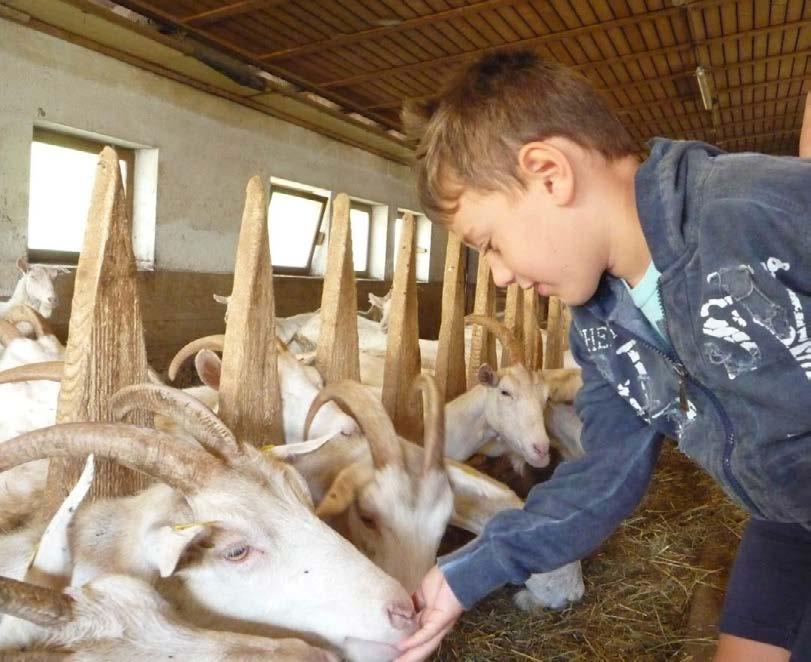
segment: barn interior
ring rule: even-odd
[[[48,321],[59,341],[70,348],[81,341],[112,360],[71,373],[71,388],[78,392],[105,381],[91,371],[117,369],[127,348],[142,342],[148,364],[165,380],[174,355],[192,340],[224,333],[222,408],[227,379],[279,387],[273,376],[252,374],[245,356],[260,344],[275,359],[261,320],[321,311],[322,326],[335,325],[330,349],[306,347],[326,381],[354,374],[340,372],[357,359],[358,349],[341,348],[349,314],[372,309],[370,296],[393,292],[392,326],[404,341],[381,352],[392,380],[381,383],[384,404],[399,428],[413,423],[398,406],[415,371],[411,339],[438,340],[435,372],[446,400],[471,385],[479,365],[464,364],[463,315],[501,312],[536,370],[564,368],[569,318],[561,302],[511,288],[495,288],[476,251],[463,246],[420,210],[411,167],[416,144],[403,131],[400,114],[404,101],[432,99],[450,72],[500,49],[529,48],[580,73],[606,98],[646,158],[649,140],[657,136],[711,143],[728,151],[797,156],[806,97],[811,33],[811,7],[803,0],[422,0],[0,0],[0,299],[11,298],[20,275],[19,260],[60,269],[53,283],[58,303]],[[723,589],[746,518],[697,467],[669,446],[663,453],[647,499],[600,548],[583,560],[584,598],[562,610],[521,611],[511,602],[516,587],[504,588],[466,614],[436,653],[435,660],[711,660]],[[239,264],[248,214],[245,185],[258,175],[270,253]],[[128,309],[104,283],[131,278],[138,311],[129,331],[107,338],[76,321],[83,309],[104,329]],[[106,146],[113,146],[120,166],[121,208],[97,206],[99,155]],[[519,477],[507,462],[476,456],[472,465],[509,483],[521,497],[551,473],[529,470]],[[94,212],[103,227],[126,218],[130,247],[102,238],[98,255],[88,253]],[[70,411],[60,400],[61,420],[107,420],[106,408]],[[93,292],[75,287],[82,261],[97,260]],[[253,435],[234,402],[222,417],[239,435]],[[187,361],[173,385],[200,384],[192,364]],[[481,357],[496,359],[494,336],[480,333]],[[240,299],[226,327],[225,307],[214,294]],[[443,552],[471,537],[456,530],[445,539]],[[132,261],[132,270],[118,271],[118,259]]]

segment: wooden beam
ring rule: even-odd
[[[437,383],[445,402],[452,400],[466,390],[464,331],[465,303],[465,283],[464,276],[465,254],[464,246],[456,234],[449,233],[448,237],[443,285],[441,322],[439,334],[435,372]]]
[[[800,126],[795,128],[747,135],[738,137],[726,138],[718,142],[719,145],[723,145],[733,143],[738,143],[742,141],[753,141],[764,138],[772,138],[778,136],[783,136],[799,134],[801,130]]]
[[[243,1],[208,10],[187,15],[177,20],[184,24],[208,25],[217,22],[236,16],[262,9],[268,9],[285,3],[289,0],[243,0]]]
[[[316,366],[327,384],[342,379],[360,380],[357,320],[357,300],[351,236],[350,211],[350,198],[341,192],[333,199],[333,212],[329,235],[329,242],[326,273],[324,279],[321,307],[321,329],[317,347]]]
[[[434,25],[441,22],[445,22],[458,18],[466,18],[488,10],[512,6],[518,4],[525,4],[527,0],[485,0],[478,3],[439,11],[405,20],[395,25],[371,28],[348,34],[344,34],[290,48],[271,51],[257,56],[261,59],[266,61],[305,56],[316,52],[321,53],[338,48],[348,46],[362,41],[380,37],[387,37],[404,31],[418,28],[425,25]]]
[[[468,369],[468,389],[478,383],[478,369],[485,362],[494,368],[498,366],[495,337],[483,326],[477,324],[472,327],[471,345]],[[476,286],[473,313],[479,315],[495,316],[496,309],[496,292],[489,265],[485,257],[479,253],[476,281]]]
[[[390,128],[397,129],[397,123],[382,115],[362,111],[362,108],[351,99],[342,95],[322,89],[311,81],[301,77],[289,70],[265,63],[256,58],[258,54],[246,50],[241,46],[202,28],[189,24],[180,23],[179,18],[163,9],[153,2],[146,0],[122,0],[121,4],[179,27],[189,33],[200,37],[202,41],[215,44],[227,53],[234,54],[242,59],[302,89],[294,89],[269,85],[269,90],[294,99],[353,124],[363,126],[367,130],[392,139],[382,128],[365,125],[352,119],[342,110],[331,109],[308,98],[301,90],[306,90],[328,99],[345,108],[364,115]]]
[[[421,399],[412,397],[411,390],[414,380],[421,370],[421,362],[419,340],[416,270],[416,222],[412,214],[406,213],[402,220],[402,228],[397,249],[397,259],[392,288],[390,316],[388,331],[386,356],[383,380],[382,402],[398,433],[407,438],[419,443],[422,438],[423,421]]]
[[[566,342],[565,338],[568,333],[567,317],[564,311],[564,305],[558,297],[549,296],[548,311],[547,333],[544,362],[544,369],[555,369],[563,367],[563,356]]]
[[[524,347],[524,338],[523,333],[524,329],[523,318],[524,307],[523,302],[523,292],[517,283],[507,287],[506,301],[504,319],[504,324],[513,334],[520,345]],[[509,353],[502,351],[500,367],[505,367],[510,365],[512,356],[508,358]]]
[[[667,8],[643,13],[556,32],[544,35],[525,38],[508,43],[484,47],[456,54],[395,67],[382,68],[338,79],[320,81],[318,85],[325,88],[345,87],[370,80],[375,80],[434,67],[446,68],[479,58],[483,55],[499,50],[533,47],[563,41],[598,32],[602,32],[673,16],[681,13],[683,9],[678,7]],[[725,0],[711,0],[708,4],[718,4]]]
[[[807,94],[804,105],[803,116],[801,124],[801,133],[799,143],[799,156],[802,158],[811,158],[811,94]]]
[[[147,381],[147,363],[140,303],[136,280],[136,265],[132,245],[132,230],[116,152],[107,146],[100,155],[88,215],[83,244],[76,273],[69,330],[56,418],[57,423],[92,421],[114,422],[109,398],[123,387]],[[97,458],[95,476],[91,492],[93,499],[133,494],[148,485],[146,476],[110,461]],[[84,466],[84,460],[53,458],[50,463],[42,510],[43,516],[49,519],[75,484]],[[151,425],[152,417],[143,412],[135,412],[126,420],[139,425]]]
[[[261,177],[255,176],[248,183],[236,258],[233,289],[229,306],[222,361],[218,414],[240,442],[260,447],[270,442],[276,443],[284,440],[281,395],[277,363],[274,292],[268,233],[267,211],[268,207],[267,195]]]
[[[539,305],[539,296],[534,289],[523,290],[523,331],[524,351],[526,367],[531,371],[540,370],[543,366],[543,340],[540,332],[538,315]]]

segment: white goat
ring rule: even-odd
[[[289,441],[302,440],[304,424],[308,409],[323,385],[323,381],[317,370],[300,362],[279,343],[276,350],[282,403],[285,438]],[[180,367],[187,358],[195,354],[195,365],[199,376],[208,389],[199,387],[190,390],[192,394],[216,411],[217,395],[220,380],[221,364],[214,351],[223,352],[224,335],[216,335],[202,338],[189,343],[178,352],[171,362],[168,373],[170,380],[174,380]],[[316,420],[311,431],[314,436],[334,434],[352,435],[358,431],[357,423],[334,404],[325,407]]]
[[[67,269],[37,265],[29,266],[25,258],[21,258],[16,262],[20,273],[20,277],[9,300],[5,302],[0,302],[0,318],[4,318],[7,311],[17,305],[24,304],[29,305],[46,318],[50,317],[58,303],[58,298],[54,289],[53,281],[59,273],[67,271]]]
[[[207,427],[207,419],[200,420],[181,393],[154,384],[127,388],[113,402],[118,417],[139,406],[165,413],[164,407],[173,407],[197,425],[198,440],[222,458],[158,432],[121,424],[64,424],[32,432],[0,444],[0,469],[51,456],[81,457],[91,452],[141,470],[168,484],[158,484],[130,498],[99,500],[82,508],[77,516],[72,543],[74,563],[72,584],[81,585],[103,574],[131,574],[156,583],[159,590],[191,623],[268,634],[292,632],[332,645],[354,660],[390,659],[398,654],[392,646],[415,630],[414,610],[407,592],[316,517],[304,482],[295,470],[235,441],[225,426]],[[0,554],[0,563],[13,565],[30,556],[31,548],[23,545]]]
[[[112,655],[127,660],[152,660],[156,657],[189,657],[203,661],[236,660],[309,660],[313,662],[338,661],[331,654],[294,639],[281,640],[196,628],[181,622],[168,602],[143,580],[123,575],[101,575],[84,586],[68,588],[63,594],[58,593],[68,585],[72,573],[69,534],[76,513],[92,483],[94,472],[94,460],[91,454],[80,478],[47,526],[37,545],[34,557],[24,577],[25,583],[9,578],[0,578],[0,612],[9,614],[0,624],[0,654],[13,646],[20,650],[32,641],[40,642],[47,650],[55,647],[72,650],[69,660],[110,660]]]

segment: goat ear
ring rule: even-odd
[[[476,534],[480,534],[488,520],[497,513],[504,510],[523,508],[523,502],[509,487],[465,464],[445,458],[449,479],[454,495],[454,509],[451,524]]]
[[[16,265],[20,273],[24,275],[29,270],[29,266],[25,257],[21,257],[17,259]]]
[[[549,369],[541,371],[541,377],[548,387],[549,391],[549,396],[548,398],[550,402],[565,402],[569,403],[573,402],[576,395],[583,384],[582,377],[582,373],[580,369]]]
[[[336,477],[316,509],[316,514],[319,518],[324,519],[336,516],[344,512],[355,499],[358,489],[372,479],[373,469],[362,461],[351,464],[342,470]]]
[[[159,572],[161,577],[167,577],[173,574],[177,568],[184,554],[191,545],[209,532],[209,526],[205,524],[176,525],[165,525],[152,530],[145,536],[144,545],[148,564]]]
[[[222,304],[227,304],[228,302],[228,298],[230,297],[214,294],[213,293],[213,297],[216,302]]]
[[[217,354],[210,350],[204,349],[199,351],[195,357],[195,367],[199,377],[206,386],[218,390],[220,385],[221,365],[221,361]]]
[[[371,305],[378,308],[382,306],[384,299],[372,293],[368,293],[368,300]]]
[[[478,368],[477,377],[480,384],[490,387],[494,387],[498,385],[499,379],[497,374],[489,364],[485,363]]]
[[[46,272],[50,280],[54,280],[61,272],[62,271],[58,268],[54,267],[48,267],[50,268],[46,268]]]

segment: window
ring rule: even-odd
[[[416,221],[416,277],[418,281],[426,282],[429,280],[430,260],[431,234],[432,229],[430,220],[423,215],[411,212]],[[401,210],[395,223],[394,234],[394,257],[393,262],[395,270],[398,254],[399,241],[401,235],[404,212]]]
[[[28,257],[30,262],[76,264],[81,250],[99,155],[106,143],[35,127],[31,149],[28,237]],[[135,150],[116,146],[128,202],[130,218],[132,218],[135,164]]]
[[[354,269],[356,274],[367,274],[369,270],[369,251],[372,221],[372,206],[368,204],[352,201],[350,207],[350,221],[353,257]]]
[[[269,209],[269,228],[271,252],[271,260],[274,267],[283,271],[305,273],[310,271],[314,249],[321,237],[319,231],[327,205],[328,198],[318,194],[273,184],[271,191]]]

